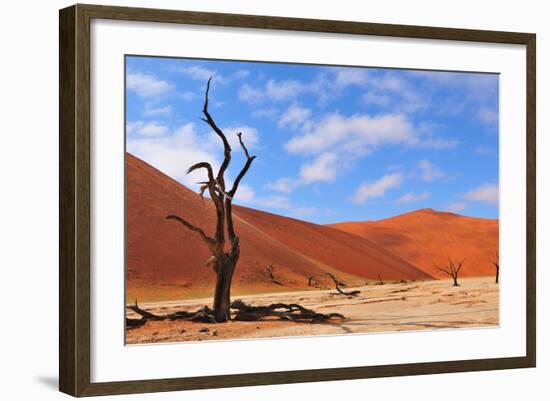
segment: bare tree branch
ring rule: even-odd
[[[235,180],[233,184],[233,186],[229,193],[232,197],[234,196],[237,190],[238,186],[240,182],[247,172],[256,156],[250,156],[248,151],[242,139],[242,133],[239,132],[237,135],[239,139],[239,141],[247,159],[246,163],[245,164]]]
[[[208,111],[210,82],[211,84],[212,76],[208,80],[205,95],[205,99],[203,109],[203,113],[206,117],[202,120],[206,122],[222,140],[224,148],[224,159],[221,165],[217,175],[217,179],[223,191],[225,191],[225,187],[224,174],[231,161],[231,148],[226,136],[225,135],[222,130],[218,127]]]
[[[437,267],[438,269],[439,270],[451,276],[452,276],[452,272],[442,267]]]
[[[347,292],[343,291],[340,287],[340,285],[343,285],[334,275],[328,272],[324,273],[331,278],[335,285],[337,292],[342,295],[351,296],[356,296],[361,292],[358,290]]]
[[[225,201],[226,218],[228,237],[232,244],[234,243],[237,237],[234,228],[233,220],[232,215],[232,206],[231,199],[226,198]]]
[[[233,184],[232,189],[228,193],[229,196],[225,196],[225,201],[226,219],[228,236],[230,240],[234,245],[236,237],[234,229],[232,214],[232,200],[238,188],[240,182],[247,172],[256,156],[250,156],[248,150],[245,145],[242,139],[242,132],[237,134],[239,141],[247,159],[247,160],[243,168],[238,175]]]
[[[180,217],[176,215],[170,215],[165,217],[167,218],[165,219],[178,221],[181,224],[192,231],[193,231],[199,234],[203,241],[208,245],[211,250],[215,248],[216,243],[215,240],[208,236],[206,234],[203,230],[197,227]]]
[[[461,269],[465,261],[465,259],[464,259],[460,262],[456,263],[453,261],[451,257],[449,257],[448,260],[448,264],[449,264],[448,268],[446,267],[442,267],[435,265],[436,268],[441,271],[452,277],[453,281],[453,286],[458,286],[458,276]]]
[[[239,141],[240,144],[244,151],[246,157],[247,157],[248,160],[250,157],[249,153],[242,139],[242,134],[241,132],[237,133],[237,134]]]
[[[280,281],[276,279],[274,274],[275,266],[274,264],[270,264],[264,271],[265,274],[268,279],[275,284],[279,285],[283,285]]]
[[[291,304],[277,303],[266,306],[254,306],[245,304],[242,300],[236,300],[231,304],[231,308],[238,311],[234,319],[238,321],[256,321],[271,317],[277,317],[281,319],[297,322],[312,323],[319,323],[334,319],[344,320],[347,318],[343,315],[338,313],[331,313],[327,314],[319,313],[304,307],[298,304]]]
[[[177,320],[186,320],[207,323],[215,323],[214,311],[206,306],[194,312],[180,311],[165,315],[157,315],[142,309],[138,306],[137,299],[134,305],[127,305],[126,308],[141,316],[141,319],[127,319],[127,327],[133,328],[134,327],[140,327],[148,321],[157,321],[168,320],[172,321]]]
[[[458,268],[456,268],[456,273],[458,274],[460,271],[462,267],[464,262],[465,262],[465,258],[460,262],[458,264]]]
[[[214,179],[212,166],[207,162],[200,162],[193,165],[187,170],[186,174],[188,174],[192,172],[201,168],[203,168],[207,170],[208,178],[209,182],[207,183],[210,185],[215,185],[215,181]]]

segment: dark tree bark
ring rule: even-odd
[[[255,157],[250,155],[242,139],[242,133],[237,133],[239,141],[246,157],[246,162],[237,176],[231,188],[226,190],[225,173],[230,163],[232,150],[225,134],[217,125],[208,110],[210,82],[212,78],[209,78],[206,88],[204,105],[202,111],[204,116],[203,121],[207,123],[220,139],[224,147],[224,159],[215,177],[212,166],[206,162],[197,163],[188,169],[188,173],[201,169],[206,170],[208,180],[201,182],[200,193],[201,198],[207,189],[216,210],[216,225],[214,237],[208,236],[202,229],[195,226],[178,215],[170,215],[165,218],[177,221],[188,229],[198,234],[208,247],[212,255],[206,265],[211,265],[216,275],[216,282],[213,307],[214,318],[218,322],[224,322],[230,319],[230,298],[231,282],[240,254],[239,237],[235,234],[232,216],[232,201],[238,189],[239,184],[248,171]],[[225,251],[226,237],[226,230],[230,248],[228,252]]]
[[[218,263],[217,270],[214,303],[213,307],[214,309],[214,315],[217,322],[223,322],[230,319],[230,293],[232,277],[236,267],[237,259],[228,257]]]
[[[453,286],[459,286],[458,281],[458,276],[461,269],[465,260],[464,258],[461,262],[455,263],[449,256],[448,261],[448,267],[442,267],[436,266],[439,270],[447,274],[452,277],[453,281]]]
[[[495,283],[498,284],[499,282],[499,272],[500,268],[499,261],[499,255],[497,251],[496,258],[492,263],[495,267]]]
[[[324,322],[333,319],[345,320],[345,316],[338,313],[333,313],[325,314],[316,312],[297,304],[290,304],[278,303],[265,306],[256,306],[246,305],[242,300],[237,300],[230,306],[238,311],[235,320],[244,321],[256,321],[265,318],[275,317],[280,319],[298,322],[315,323]]]

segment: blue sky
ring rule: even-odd
[[[200,161],[209,161],[216,169],[222,159],[223,151],[220,141],[205,123],[200,120],[206,82],[212,76],[209,110],[232,144],[234,157],[227,176],[231,182],[245,162],[235,134],[241,132],[250,152],[257,157],[239,189],[234,203],[318,223],[375,220],[422,208],[430,208],[472,216],[498,218],[498,75],[490,74],[422,71],[356,67],[337,67],[309,65],[126,56],[126,132],[127,150],[192,189],[197,189],[196,182],[204,179],[202,171],[185,175],[188,166]]]

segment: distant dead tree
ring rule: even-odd
[[[497,251],[496,255],[496,259],[491,263],[494,265],[495,269],[495,283],[498,284],[499,282],[499,268],[500,270],[499,261],[499,255]]]
[[[338,294],[349,296],[357,296],[360,292],[361,291],[357,290],[349,292],[344,291],[339,287],[345,285],[341,282],[332,274],[328,272],[324,273],[331,278],[335,285]]]
[[[216,282],[213,309],[214,317],[217,323],[227,321],[230,317],[230,291],[232,278],[240,255],[240,249],[239,238],[235,232],[232,213],[232,203],[241,181],[249,169],[256,156],[251,156],[243,141],[241,132],[237,133],[240,145],[246,158],[246,162],[235,179],[231,187],[226,188],[225,173],[230,163],[232,150],[225,134],[217,125],[208,110],[211,77],[207,83],[203,108],[203,121],[207,123],[220,139],[224,148],[224,158],[216,176],[210,163],[204,161],[194,164],[188,169],[187,174],[203,168],[206,172],[209,180],[198,183],[201,184],[199,195],[202,197],[207,190],[216,210],[216,227],[214,236],[209,236],[203,230],[177,215],[168,215],[166,219],[175,220],[188,229],[198,234],[210,251],[212,255],[208,262],[216,274]],[[229,250],[225,252],[225,233],[226,229],[229,242]]]
[[[381,276],[380,273],[377,273],[378,278],[379,282],[378,280],[377,285],[383,285],[384,283],[384,281],[383,281]]]
[[[453,286],[459,286],[458,281],[457,281],[459,273],[462,267],[465,260],[464,258],[461,262],[456,263],[449,256],[448,261],[448,266],[445,266],[441,267],[436,265],[437,269],[447,274],[452,277],[453,281]]]
[[[317,281],[315,280],[315,276],[309,276],[308,279],[308,286],[312,287],[316,287],[317,285]]]
[[[274,273],[275,266],[272,264],[271,264],[264,271],[267,278],[272,282],[279,285],[282,285],[282,283],[275,278]]]

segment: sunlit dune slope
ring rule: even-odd
[[[495,270],[491,262],[495,260],[498,251],[499,235],[499,220],[468,217],[450,213],[435,211],[431,209],[423,209],[386,219],[377,221],[336,223],[329,226],[369,240],[413,264],[436,278],[448,277],[434,266],[445,264],[450,256],[454,260],[460,260],[465,259],[460,275],[465,277],[474,276],[493,275]]]
[[[141,300],[168,300],[211,295],[215,276],[212,270],[204,264],[210,256],[206,247],[197,235],[174,221],[164,219],[168,214],[177,214],[211,234],[215,225],[214,205],[207,199],[203,200],[195,193],[134,156],[126,154],[126,273],[127,295],[130,299],[137,298]],[[425,279],[431,277],[410,263],[382,249],[371,241],[339,230],[242,207],[236,206],[234,212],[236,231],[241,239],[241,255],[234,277],[234,294],[257,292],[290,291],[296,289],[307,289],[308,276],[322,276],[326,271],[331,272],[350,285],[362,284],[367,279],[375,279],[379,272],[384,279]],[[273,283],[266,277],[265,268],[274,265],[275,277],[279,283]]]

